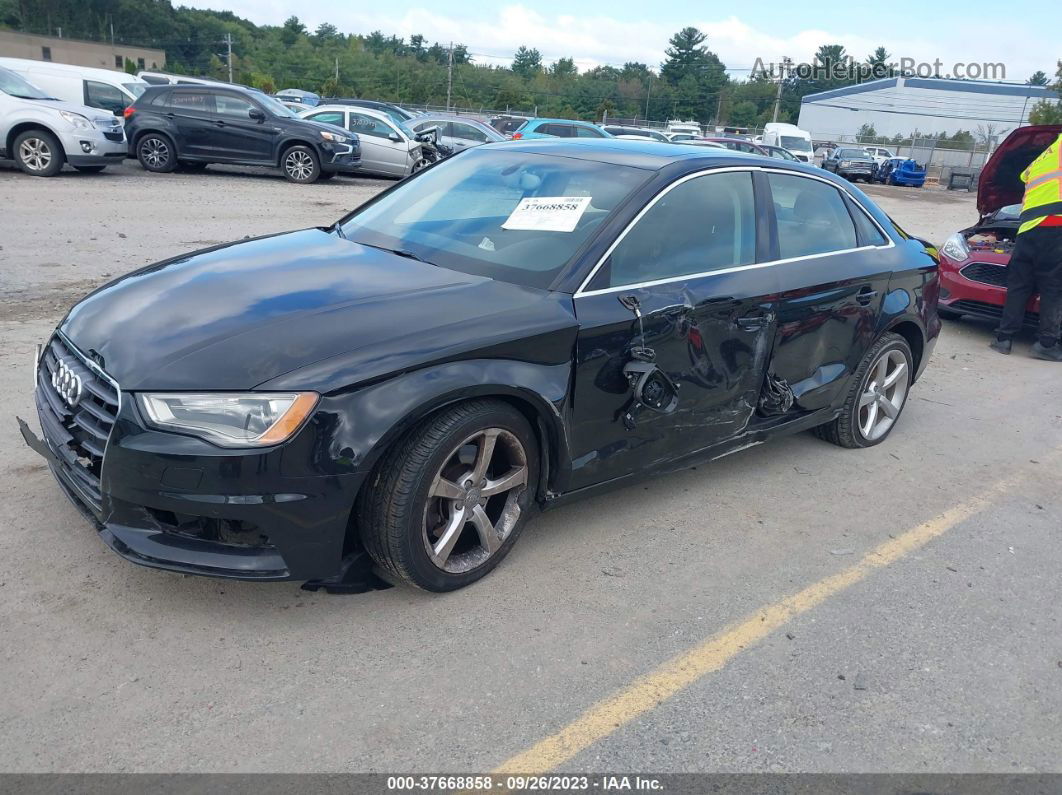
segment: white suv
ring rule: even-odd
[[[55,176],[66,162],[79,171],[92,172],[102,171],[108,164],[121,162],[127,154],[123,123],[117,117],[100,110],[52,98],[12,71],[0,67],[0,158],[12,159],[22,171],[35,176]]]

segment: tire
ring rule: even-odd
[[[72,167],[79,172],[84,173],[100,173],[104,171],[106,167],[105,165],[92,165],[78,166],[76,165]]]
[[[539,466],[537,440],[527,420],[517,410],[502,401],[474,400],[446,408],[428,418],[397,443],[374,470],[355,511],[360,534],[367,551],[386,574],[427,591],[444,592],[464,587],[484,577],[502,560],[515,543],[531,510]],[[484,497],[480,490],[493,483],[497,493]],[[491,450],[484,464],[483,449]]]
[[[317,181],[322,173],[318,156],[312,148],[304,145],[295,145],[285,151],[281,158],[281,168],[286,179],[291,182],[302,184],[310,184]]]
[[[13,144],[12,151],[13,157],[18,168],[28,175],[41,177],[52,177],[60,172],[65,161],[65,153],[57,138],[45,129],[26,130],[17,136]]]
[[[909,345],[901,335],[886,332],[872,345],[853,375],[841,414],[835,420],[814,429],[814,433],[821,438],[839,446],[852,449],[870,447],[882,443],[892,431],[906,403],[914,370],[913,356]],[[889,380],[902,362],[903,369],[889,385]],[[882,374],[887,387],[881,388]]]
[[[142,167],[148,171],[156,173],[171,173],[178,167],[178,159],[175,145],[169,137],[162,133],[148,132],[138,139],[136,146],[136,156]]]

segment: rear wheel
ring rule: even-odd
[[[834,444],[848,448],[865,448],[881,443],[891,432],[905,405],[913,377],[913,356],[906,340],[898,334],[886,333],[872,346],[855,372],[841,415],[831,422],[814,429],[816,435]]]
[[[486,576],[514,545],[529,511],[538,470],[538,451],[534,433],[524,416],[503,401],[475,400],[443,410],[419,425],[385,457],[376,469],[359,502],[357,518],[361,536],[370,555],[388,574],[423,589],[437,592],[455,590]]]
[[[158,133],[147,133],[138,140],[136,150],[137,158],[144,169],[156,173],[169,173],[174,171],[178,165],[177,154],[173,143],[168,136]]]
[[[50,177],[59,173],[65,161],[65,155],[59,142],[55,136],[46,130],[29,130],[16,137],[12,147],[16,165],[24,172],[33,176]]]
[[[281,165],[285,176],[289,181],[302,184],[308,184],[317,181],[322,173],[317,155],[312,148],[302,145],[292,147],[285,152],[281,160]]]

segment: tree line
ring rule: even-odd
[[[404,38],[376,31],[366,34],[342,32],[327,22],[310,31],[295,15],[280,25],[257,25],[230,12],[174,7],[169,0],[0,0],[0,26],[53,35],[61,27],[64,36],[165,49],[168,72],[227,79],[225,39],[231,35],[234,81],[270,92],[292,87],[329,96],[363,97],[419,105],[443,105],[449,88],[453,107],[534,112],[539,115],[596,120],[602,117],[657,120],[676,119],[757,128],[776,117],[780,121],[796,121],[802,96],[888,74],[889,53],[882,46],[857,63],[868,68],[837,75],[834,65],[853,62],[842,45],[823,45],[813,59],[821,68],[812,75],[773,76],[756,70],[737,80],[710,47],[705,34],[691,26],[672,35],[662,63],[655,66],[634,61],[579,70],[573,55],[547,63],[536,47],[520,46],[509,65],[485,63],[463,43],[431,42],[422,34]]]

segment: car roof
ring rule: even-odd
[[[528,123],[553,123],[572,124],[590,126],[599,126],[592,122],[588,122],[579,120],[543,117],[536,117],[528,120]]]
[[[377,108],[358,105],[338,104],[323,104],[317,106],[306,108],[300,115],[325,111],[354,112],[370,116],[379,120],[384,120],[393,126],[397,125],[394,120],[386,111]]]

